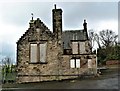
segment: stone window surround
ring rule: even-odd
[[[81,54],[79,50],[80,50],[79,45],[80,47],[79,43],[78,44],[78,54],[73,54],[72,49],[72,42],[83,42],[87,41],[85,40],[71,40],[70,43],[71,41],[70,45],[71,43],[70,47],[71,45],[71,49],[64,49],[63,47],[63,55],[85,55],[89,53],[85,52],[87,53],[83,53]],[[70,51],[70,53],[67,53],[67,51]],[[86,51],[86,46],[85,49]],[[63,44],[64,46],[64,43]],[[85,44],[86,44],[87,43],[85,43]]]
[[[79,59],[80,61],[79,64],[81,61],[81,58],[79,57],[74,57],[70,59],[70,69],[71,67],[71,61],[73,58],[75,67],[73,69],[77,68],[77,69],[81,68],[80,65],[80,63],[78,68],[77,66],[76,62],[77,64],[76,60]]]
[[[29,42],[29,64],[47,64],[48,62],[47,62],[47,58],[45,62],[42,62],[39,60],[40,59],[40,55],[39,54],[41,53],[39,51],[40,48],[39,47],[40,44],[43,44],[49,41],[48,40],[33,41]],[[30,60],[31,44],[37,44],[37,62],[31,62],[31,60]],[[47,57],[47,54],[46,54],[46,57]],[[48,50],[46,49],[46,51]],[[47,53],[47,52],[46,52]]]
[[[78,54],[73,54],[73,51],[72,53],[73,55],[77,55],[81,54],[80,52],[79,49],[80,51],[80,44],[79,43],[81,42],[85,42],[87,40],[71,40],[71,49],[72,47],[72,42],[78,42],[78,48],[77,47],[78,51]],[[81,53],[84,54],[85,54],[87,53]],[[86,48],[85,46],[85,51],[86,49]],[[86,45],[86,43],[84,44]],[[73,49],[72,48],[72,50],[73,50]]]
[[[81,56],[85,54],[82,54],[80,57],[80,55],[76,56],[78,55],[70,55],[72,56],[69,61],[69,63],[71,59],[76,59],[74,60],[79,59],[80,59],[80,68],[82,67],[81,64],[82,59],[87,59],[87,63],[88,63],[88,59],[92,59],[91,60],[97,57],[92,55],[86,54],[85,56]],[[71,69],[76,69],[76,68],[79,69],[79,68],[76,67],[76,61],[75,63],[75,67]],[[70,67],[71,68],[71,64]]]

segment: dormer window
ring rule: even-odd
[[[72,42],[72,53],[75,54],[79,54],[79,42]]]
[[[72,44],[72,54],[82,54],[86,53],[85,50],[85,42],[84,41],[80,42],[82,41],[73,41]]]

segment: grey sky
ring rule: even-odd
[[[102,2],[103,3],[97,2],[65,2],[59,3],[61,2],[57,3],[57,7],[59,8],[59,7],[63,9],[63,15],[64,27],[66,28],[70,28],[79,27],[83,21],[83,19],[87,19],[88,23],[91,22],[91,23],[95,23],[102,20],[117,20],[117,12],[118,6],[117,8],[117,3],[113,2],[106,2],[108,3]],[[0,11],[2,12],[2,18],[5,23],[8,23],[20,26],[25,26],[28,22],[31,17],[31,12],[35,13],[34,14],[34,17],[38,17],[42,20],[50,27],[51,27],[52,19],[51,15],[52,17],[51,11],[54,5],[54,3],[53,2],[49,3],[44,3],[28,2],[30,3],[25,2],[23,3],[6,3],[1,6],[3,6]]]
[[[15,58],[16,48],[16,43],[17,41],[28,28],[29,26],[29,21],[31,18],[31,13],[34,13],[34,19],[38,18],[38,17],[46,24],[48,28],[52,30],[52,9],[54,8],[54,4],[57,4],[57,8],[62,8],[63,12],[63,30],[74,29],[81,29],[83,28],[82,23],[83,25],[83,20],[86,19],[88,23],[88,29],[94,29],[95,31],[99,31],[102,29],[111,29],[117,33],[118,32],[118,28],[117,24],[118,20],[118,3],[116,2],[93,2],[51,2],[47,3],[49,2],[40,3],[42,2],[22,2],[12,3],[6,2],[4,3],[0,3],[0,25],[2,25],[2,27],[0,37],[3,40],[0,40],[0,47],[2,48],[2,52],[0,52],[0,56],[11,55]]]
[[[118,40],[120,44],[120,3],[119,1],[118,10]]]

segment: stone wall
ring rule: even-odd
[[[57,22],[54,22],[54,33],[51,32],[39,18],[36,20],[32,20],[32,22],[30,22],[30,27],[20,39],[18,40],[17,45],[17,81],[18,83],[29,82],[49,81],[54,80],[58,80],[74,78],[78,77],[78,76],[83,74],[87,74],[91,72],[95,74],[96,63],[95,62],[96,56],[90,54],[90,49],[88,43],[88,41],[86,41],[85,46],[87,50],[87,52],[86,54],[78,55],[63,55],[63,43],[61,38],[62,36],[62,10],[60,9],[61,10],[56,11],[58,10],[52,11],[59,17],[52,18]],[[35,63],[31,63],[30,60],[30,43],[41,43],[41,41],[45,41],[47,42],[46,63],[39,63],[41,62]],[[71,68],[70,65],[70,59],[74,57],[75,58],[80,58],[80,68]],[[88,67],[88,60],[86,59],[91,59],[92,61],[92,72]],[[59,13],[56,13],[57,12]]]
[[[89,56],[92,60],[93,58],[93,68],[95,68],[95,57],[97,56],[90,55],[63,55],[62,51],[63,51],[61,43],[61,41],[59,41],[53,37],[53,39],[50,35],[49,37],[46,32],[45,33],[42,29],[39,35],[36,31],[36,29],[28,29],[29,33],[21,39],[22,40],[17,43],[17,64],[18,70],[17,68],[18,74],[17,81],[18,83],[29,82],[49,81],[54,80],[58,80],[74,78],[78,77],[78,76],[88,72],[89,70],[87,66],[88,65],[87,58]],[[47,40],[47,62],[46,64],[34,63],[30,63],[30,43],[32,42],[36,42],[36,43],[41,40]],[[81,61],[81,68],[70,68],[70,59],[73,57],[80,57]],[[36,36],[40,36],[40,40],[36,39],[39,38]],[[31,36],[32,35],[34,36]]]
[[[120,60],[108,60],[110,61],[106,61],[106,65],[116,65],[120,64]]]

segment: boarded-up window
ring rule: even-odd
[[[78,42],[72,42],[72,53],[74,54],[78,54]]]
[[[76,59],[76,68],[80,68],[80,59]]]
[[[37,44],[31,44],[30,47],[30,62],[35,63],[37,62]]]
[[[84,54],[85,52],[85,42],[79,42],[79,52],[80,54]]]
[[[30,62],[33,63],[41,62],[42,63],[46,63],[46,56],[47,46],[47,42],[39,44],[30,44]]]
[[[40,62],[44,63],[45,61],[46,63],[46,55],[47,43],[42,44],[38,45],[40,46]]]
[[[88,68],[92,68],[92,59],[88,59]]]
[[[70,61],[70,66],[71,68],[75,68],[75,61],[76,60],[72,59]]]
[[[85,42],[72,42],[72,53],[75,54],[84,54],[85,52]]]

